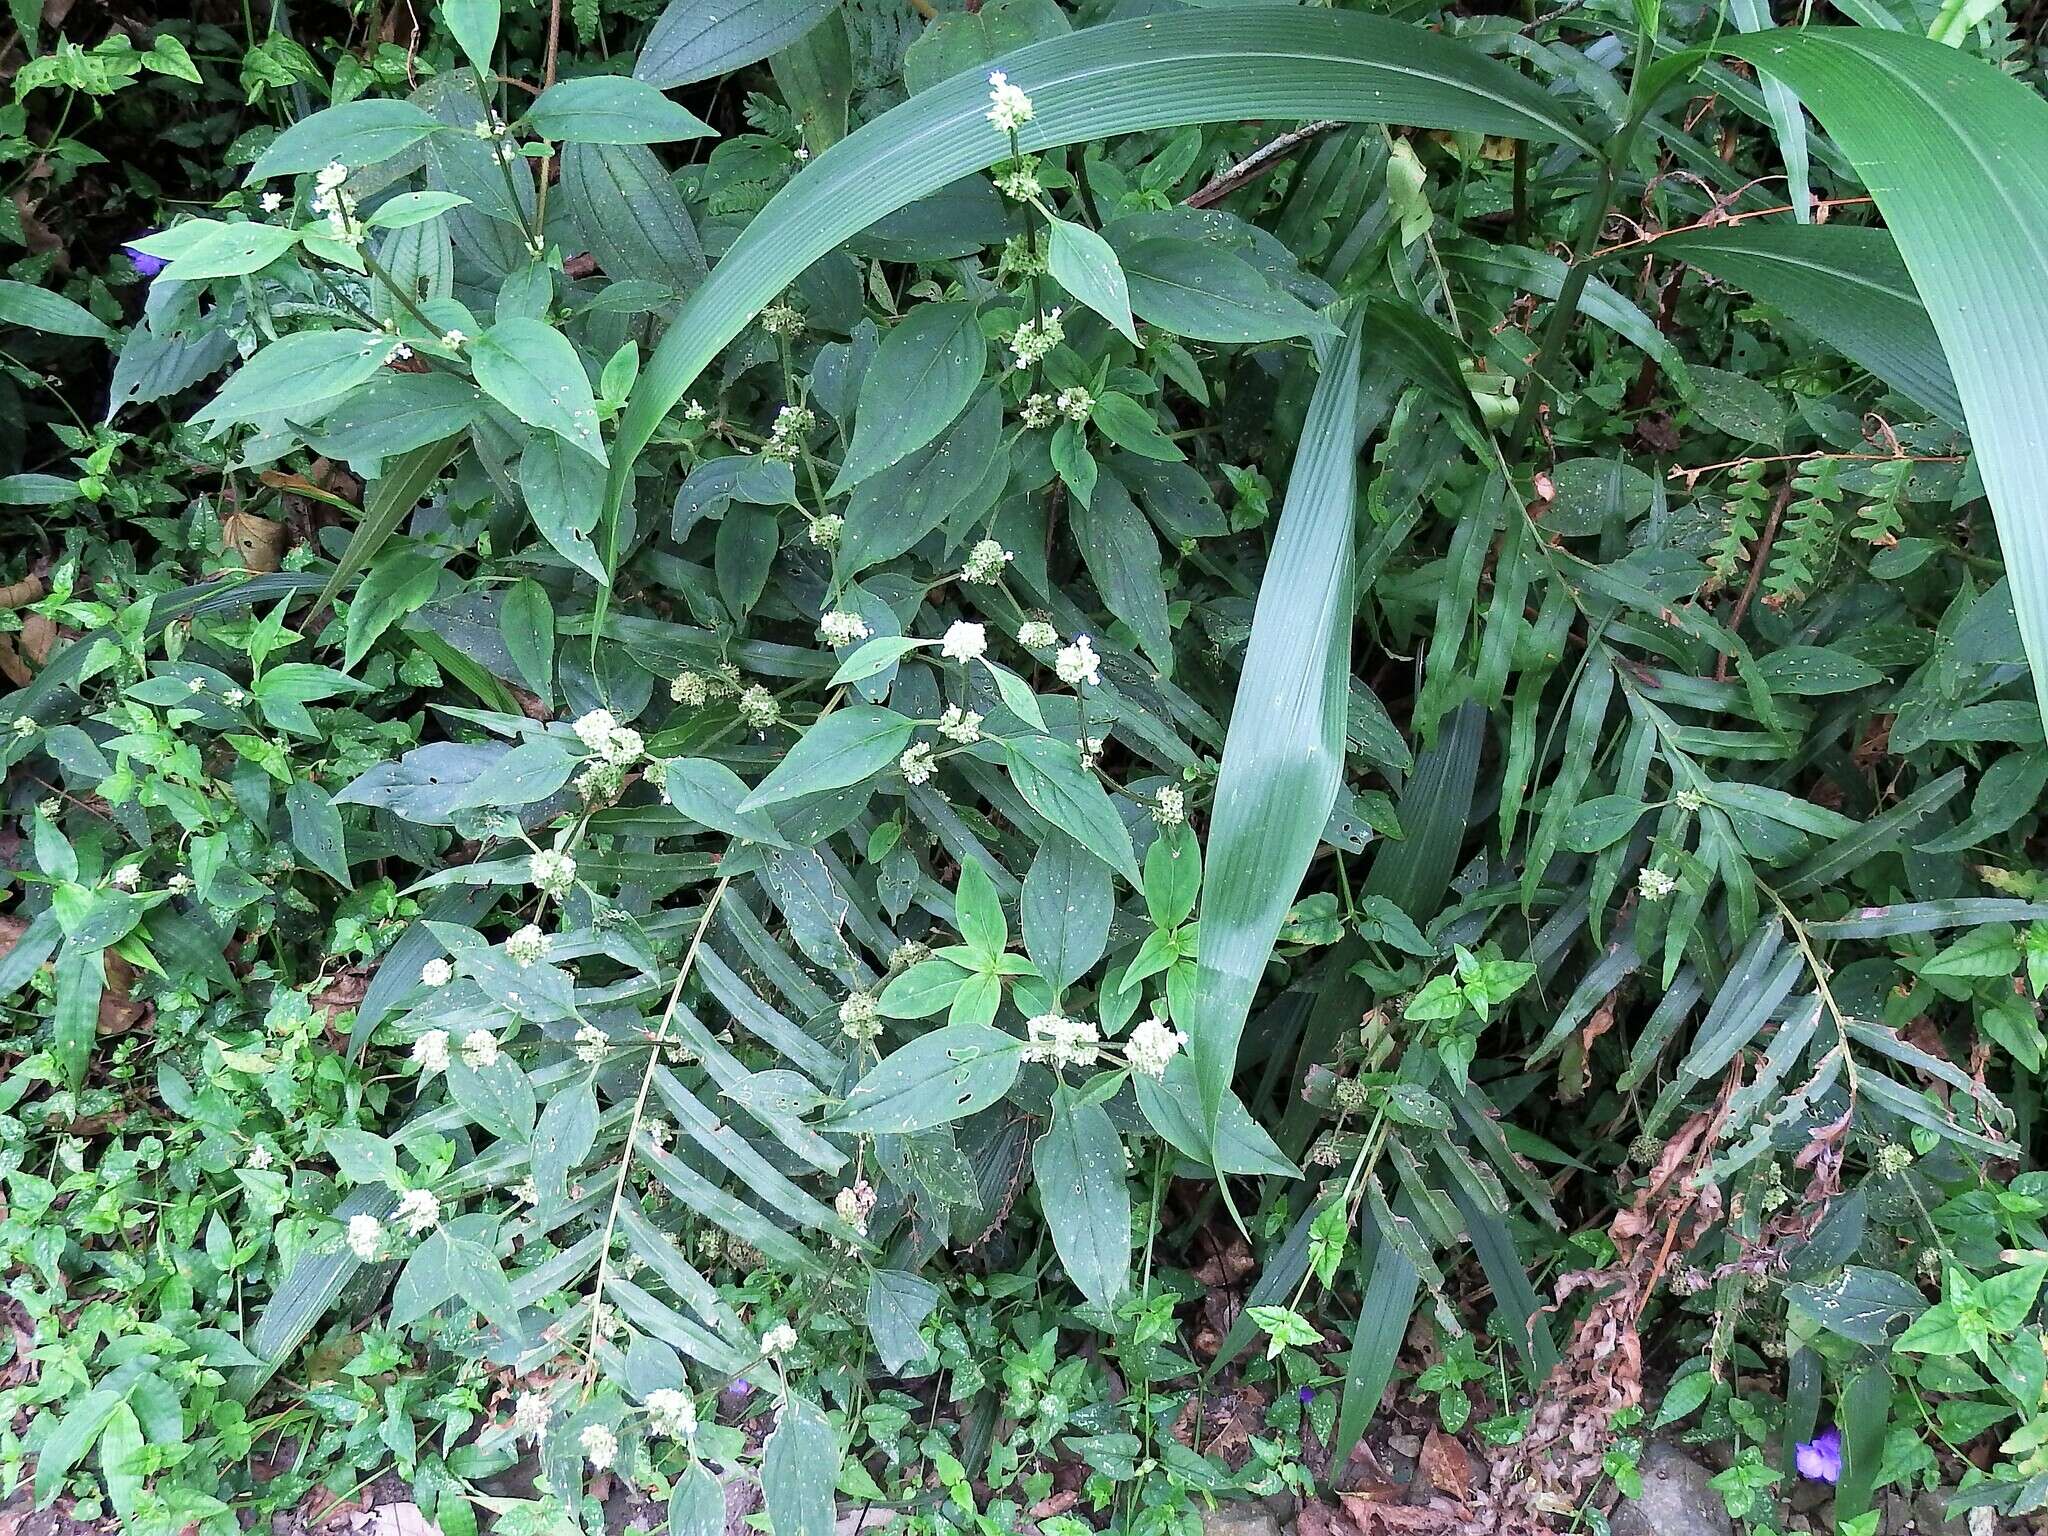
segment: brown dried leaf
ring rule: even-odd
[[[1469,1454],[1457,1439],[1433,1426],[1425,1439],[1419,1460],[1419,1469],[1439,1493],[1448,1494],[1463,1503],[1469,1498],[1472,1484],[1472,1469]]]

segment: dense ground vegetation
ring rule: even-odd
[[[22,1510],[149,1536],[326,1526],[404,1500],[450,1536],[601,1528],[826,1536],[842,1508],[917,1530],[1182,1533],[1216,1502],[1293,1492],[1334,1529],[1600,1529],[1655,1438],[1698,1448],[1745,1528],[1873,1530],[1887,1489],[2020,1516],[2048,1505],[2039,1124],[2048,915],[2038,844],[2048,754],[2027,655],[2048,633],[2038,537],[2040,254],[2048,220],[2036,15],[1996,0],[1839,0],[1838,28],[1786,37],[1759,0],[1516,11],[919,0],[492,0],[113,18],[26,2],[0,52],[0,673],[0,1191],[0,1480]],[[1420,1440],[1417,1481],[1394,1486],[1388,1435]]]

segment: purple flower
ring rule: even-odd
[[[137,274],[145,279],[152,278],[160,272],[168,263],[167,259],[155,256],[142,251],[132,244],[121,247]]]
[[[1838,1483],[1842,1470],[1842,1452],[1841,1437],[1838,1427],[1829,1427],[1811,1440],[1797,1443],[1795,1450],[1795,1464],[1800,1477],[1833,1484]]]
[[[741,1398],[751,1391],[750,1384],[743,1378],[735,1378],[725,1389],[726,1394]]]
[[[1305,1385],[1298,1388],[1298,1401],[1304,1406],[1311,1403],[1315,1395],[1315,1388]]]

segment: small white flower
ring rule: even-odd
[[[442,345],[451,350],[459,350],[469,339],[466,334],[458,328],[450,328],[443,333],[440,339]]]
[[[869,637],[871,633],[870,627],[860,615],[850,610],[836,609],[824,614],[820,621],[819,631],[828,644],[836,648],[852,645]]]
[[[942,642],[942,652],[947,658],[965,663],[983,657],[987,650],[987,638],[985,626],[960,620],[950,626]]]
[[[671,681],[670,694],[672,700],[689,708],[700,708],[709,697],[708,683],[701,674],[687,670],[680,673]]]
[[[197,693],[204,691],[206,684],[204,678],[194,677],[187,682],[188,692]]]
[[[453,979],[454,969],[450,961],[444,958],[436,958],[424,963],[420,975],[420,981],[425,986],[438,989],[447,985]]]
[[[1663,870],[1652,867],[1647,867],[1639,873],[1638,888],[1644,900],[1654,902],[1661,901],[1669,897],[1677,890],[1679,882],[1674,876]]]
[[[1060,680],[1071,687],[1084,683],[1093,686],[1100,684],[1099,659],[1088,636],[1080,634],[1073,643],[1059,650],[1055,660],[1055,671]]]
[[[996,71],[989,75],[991,105],[986,115],[988,120],[1002,132],[1010,134],[1034,117],[1034,110],[1031,100],[1022,89],[1009,83],[1004,72]]]
[[[697,400],[692,399],[687,402],[683,413],[685,420],[693,422],[705,420],[708,415],[707,408]]]
[[[1007,550],[996,539],[983,539],[972,548],[964,564],[960,579],[971,584],[992,584],[1000,578],[1004,569],[1014,558],[1013,553]]]
[[[118,889],[129,892],[136,890],[140,885],[143,873],[140,864],[128,863],[117,868],[110,877],[111,883]]]
[[[763,331],[772,336],[792,336],[800,333],[804,325],[803,317],[795,307],[785,303],[778,303],[768,307],[761,312],[759,318]]]
[[[532,1174],[527,1174],[513,1187],[512,1194],[515,1201],[524,1204],[537,1205],[540,1200],[536,1182]]]
[[[1142,1020],[1132,1031],[1126,1044],[1126,1058],[1134,1070],[1156,1078],[1163,1077],[1171,1060],[1187,1042],[1185,1036],[1164,1019],[1154,1015]]]
[[[1169,785],[1159,789],[1152,816],[1156,823],[1163,827],[1179,826],[1185,822],[1185,798],[1183,790],[1179,786]]]
[[[862,1236],[867,1235],[869,1217],[877,1200],[876,1192],[866,1180],[861,1180],[854,1185],[841,1189],[834,1198],[834,1210],[840,1219]]]
[[[569,855],[553,850],[542,850],[533,854],[529,862],[529,873],[532,883],[546,894],[559,898],[566,895],[573,886],[576,875],[576,862]]]
[[[17,735],[26,736],[33,735],[39,728],[38,722],[32,716],[24,714],[14,718],[12,722],[12,728]]]
[[[403,1222],[409,1235],[420,1236],[439,1225],[441,1210],[437,1197],[430,1191],[418,1189],[404,1193],[396,1210],[396,1218]]]
[[[936,765],[932,747],[926,743],[918,743],[907,750],[899,757],[899,769],[908,783],[914,786],[926,784],[936,774]]]
[[[268,1148],[260,1144],[252,1145],[246,1156],[244,1166],[253,1171],[265,1171],[273,1165],[274,1157]]]
[[[792,1326],[785,1322],[775,1325],[762,1334],[760,1341],[760,1351],[764,1356],[772,1358],[785,1354],[797,1344],[797,1334]]]
[[[238,707],[246,702],[248,696],[244,690],[239,687],[231,687],[222,694],[223,701],[231,707]]]
[[[695,1403],[688,1394],[674,1388],[661,1388],[649,1394],[645,1403],[650,1431],[656,1435],[677,1439],[686,1439],[695,1434],[698,1422]]]
[[[1083,387],[1069,387],[1061,390],[1054,404],[1055,410],[1069,421],[1078,424],[1085,424],[1090,418],[1095,401],[1091,393]]]
[[[330,162],[316,173],[316,186],[322,193],[330,193],[345,181],[348,175],[348,167],[338,160]]]
[[[608,1469],[614,1464],[619,1448],[617,1437],[607,1426],[593,1424],[585,1428],[579,1436],[579,1445],[585,1457],[593,1468],[600,1470]]]
[[[195,884],[191,877],[180,872],[170,876],[166,883],[166,890],[175,895],[183,895],[188,894],[195,889]]]
[[[411,1059],[419,1068],[424,1077],[446,1070],[449,1062],[449,1036],[446,1030],[430,1029],[415,1039],[411,1051]]]
[[[754,684],[743,690],[736,706],[742,720],[754,729],[766,729],[780,719],[780,705],[764,685]]]
[[[1055,646],[1058,642],[1058,633],[1054,626],[1044,620],[1031,620],[1024,623],[1018,631],[1018,642],[1028,650],[1037,651]]]
[[[281,193],[274,191],[262,193],[260,204],[262,211],[266,213],[276,213],[282,207],[283,197]]]
[[[1033,1017],[1027,1021],[1028,1042],[1021,1054],[1023,1060],[1043,1062],[1057,1069],[1068,1066],[1085,1067],[1095,1062],[1100,1036],[1099,1028],[1091,1022],[1070,1019],[1056,1012]]]
[[[1706,805],[1705,797],[1697,791],[1688,789],[1678,791],[1674,798],[1676,804],[1683,810],[1696,813]]]
[[[836,548],[843,532],[844,520],[840,515],[827,513],[816,518],[809,524],[808,537],[813,546],[828,549]]]
[[[1026,428],[1039,429],[1052,425],[1058,416],[1053,395],[1041,392],[1029,394],[1020,407],[1020,419]]]
[[[398,343],[387,352],[385,360],[386,364],[410,360],[414,355],[411,347],[404,343]]]
[[[350,1217],[347,1226],[347,1246],[356,1258],[365,1262],[374,1259],[379,1249],[383,1233],[383,1224],[377,1217],[367,1214],[357,1214]]]
[[[947,740],[963,745],[971,745],[981,740],[983,716],[976,712],[963,710],[960,706],[949,706],[937,724],[938,733]]]
[[[1018,369],[1026,368],[1042,359],[1064,340],[1061,308],[1055,308],[1041,314],[1036,320],[1024,322],[1011,337],[1009,344]]]
[[[1030,157],[1025,157],[997,175],[995,185],[1000,193],[1011,200],[1020,203],[1032,202],[1042,194],[1042,186],[1036,175],[1037,161]]]
[[[479,1028],[465,1034],[461,1046],[463,1060],[473,1071],[484,1071],[493,1066],[499,1058],[500,1050],[498,1041],[487,1029]]]
[[[515,1402],[513,1425],[516,1435],[538,1443],[544,1436],[551,1414],[551,1404],[545,1393],[536,1391],[520,1392]]]
[[[593,1065],[601,1063],[610,1051],[610,1040],[598,1026],[586,1023],[579,1029],[574,1037],[575,1053],[578,1059],[586,1064]]]
[[[612,735],[620,724],[608,709],[599,708],[588,712],[577,719],[573,725],[574,733],[588,751],[602,755]]]
[[[642,1133],[657,1150],[664,1150],[675,1135],[674,1130],[666,1121],[659,1118],[649,1118],[643,1122]]]
[[[505,943],[506,956],[517,966],[523,969],[546,958],[552,943],[550,936],[534,924],[530,923],[517,930]]]

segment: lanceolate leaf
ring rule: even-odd
[[[1896,389],[1954,424],[1962,424],[1962,409],[1940,341],[1890,235],[1879,229],[1840,225],[1798,227],[1760,222],[1668,235],[1653,242],[1655,254],[1681,260],[1740,287],[1778,309]]]
[[[1190,1040],[1205,1116],[1212,1130],[1230,1081],[1244,1023],[1259,977],[1330,815],[1343,767],[1349,679],[1360,325],[1356,323],[1328,355],[1307,417],[1255,615],[1212,807],[1203,902],[1200,959],[1192,1017],[1182,1021]]]
[[[1106,1110],[1099,1104],[1079,1102],[1072,1090],[1062,1088],[1054,1097],[1050,1127],[1032,1148],[1039,1195],[1059,1255],[1075,1285],[1097,1306],[1112,1307],[1129,1285],[1131,1196],[1124,1170],[1124,1149]]]
[[[2040,706],[2048,716],[2048,471],[2048,313],[2038,299],[2048,288],[2048,100],[1989,65],[1923,37],[1862,29],[1814,28],[1754,33],[1724,46],[1794,88],[1861,173],[1896,242],[1947,356],[1996,522]]]
[[[1337,11],[1258,10],[1169,14],[1091,28],[1022,48],[996,62],[1034,99],[1035,115],[1020,134],[1026,152],[1132,131],[1209,121],[1324,118],[1463,130],[1591,146],[1541,90],[1500,63],[1446,38],[1380,17]],[[987,85],[978,71],[947,80],[874,120],[821,154],[750,223],[656,348],[620,422],[608,504],[617,509],[639,451],[710,360],[755,314],[819,257],[885,215],[1009,156],[1008,141],[986,121]],[[672,83],[691,76],[666,75],[643,59],[641,78]]]

